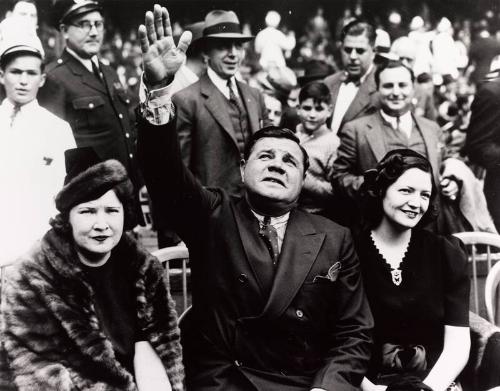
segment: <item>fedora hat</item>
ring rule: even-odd
[[[297,78],[298,83],[301,87],[309,82],[318,80],[322,80],[336,71],[333,66],[321,60],[311,60],[304,66],[304,74]]]
[[[233,11],[217,10],[213,10],[206,15],[205,20],[205,25],[203,32],[202,40],[206,40],[211,38],[226,39],[230,39],[242,41],[247,41],[252,40],[255,36],[244,34],[242,33],[241,26],[238,17]]]

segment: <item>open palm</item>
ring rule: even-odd
[[[166,8],[155,4],[153,12],[148,11],[145,16],[145,25],[140,25],[138,31],[143,59],[144,70],[146,79],[149,84],[153,85],[171,81],[177,71],[184,62],[186,55],[186,51],[191,41],[191,33],[188,31],[184,32],[180,38],[177,47],[175,44],[172,35],[172,31],[168,12]]]

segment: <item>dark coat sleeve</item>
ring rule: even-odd
[[[371,351],[373,320],[370,308],[363,287],[359,261],[355,252],[352,237],[346,228],[341,253],[342,267],[339,277],[339,285],[336,306],[337,310],[335,326],[332,330],[331,339],[331,346],[325,359],[325,365],[316,375],[312,388],[316,387],[338,391],[357,391],[366,372]]]
[[[496,82],[488,82],[477,92],[471,108],[471,118],[466,139],[466,152],[472,162],[476,163],[488,169],[497,167],[500,163],[500,89]]]

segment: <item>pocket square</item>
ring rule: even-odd
[[[327,280],[331,282],[332,282],[336,281],[341,268],[341,262],[337,262],[331,266],[328,270],[327,274],[325,276],[319,275],[314,277],[313,282],[315,282],[321,280]]]

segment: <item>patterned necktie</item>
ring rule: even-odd
[[[240,113],[240,116],[244,114],[245,113],[245,109],[242,102],[238,96],[234,93],[233,86],[231,80],[232,79],[228,79],[227,84],[227,86],[229,90],[229,99],[237,108]]]
[[[17,115],[19,113],[21,106],[17,104],[14,104],[11,115],[10,116],[10,127],[12,128]]]
[[[264,241],[268,249],[270,254],[273,261],[273,265],[276,265],[278,260],[279,255],[278,238],[277,230],[270,224],[270,220],[271,220],[270,216],[265,216],[262,224],[260,227],[259,234]]]

